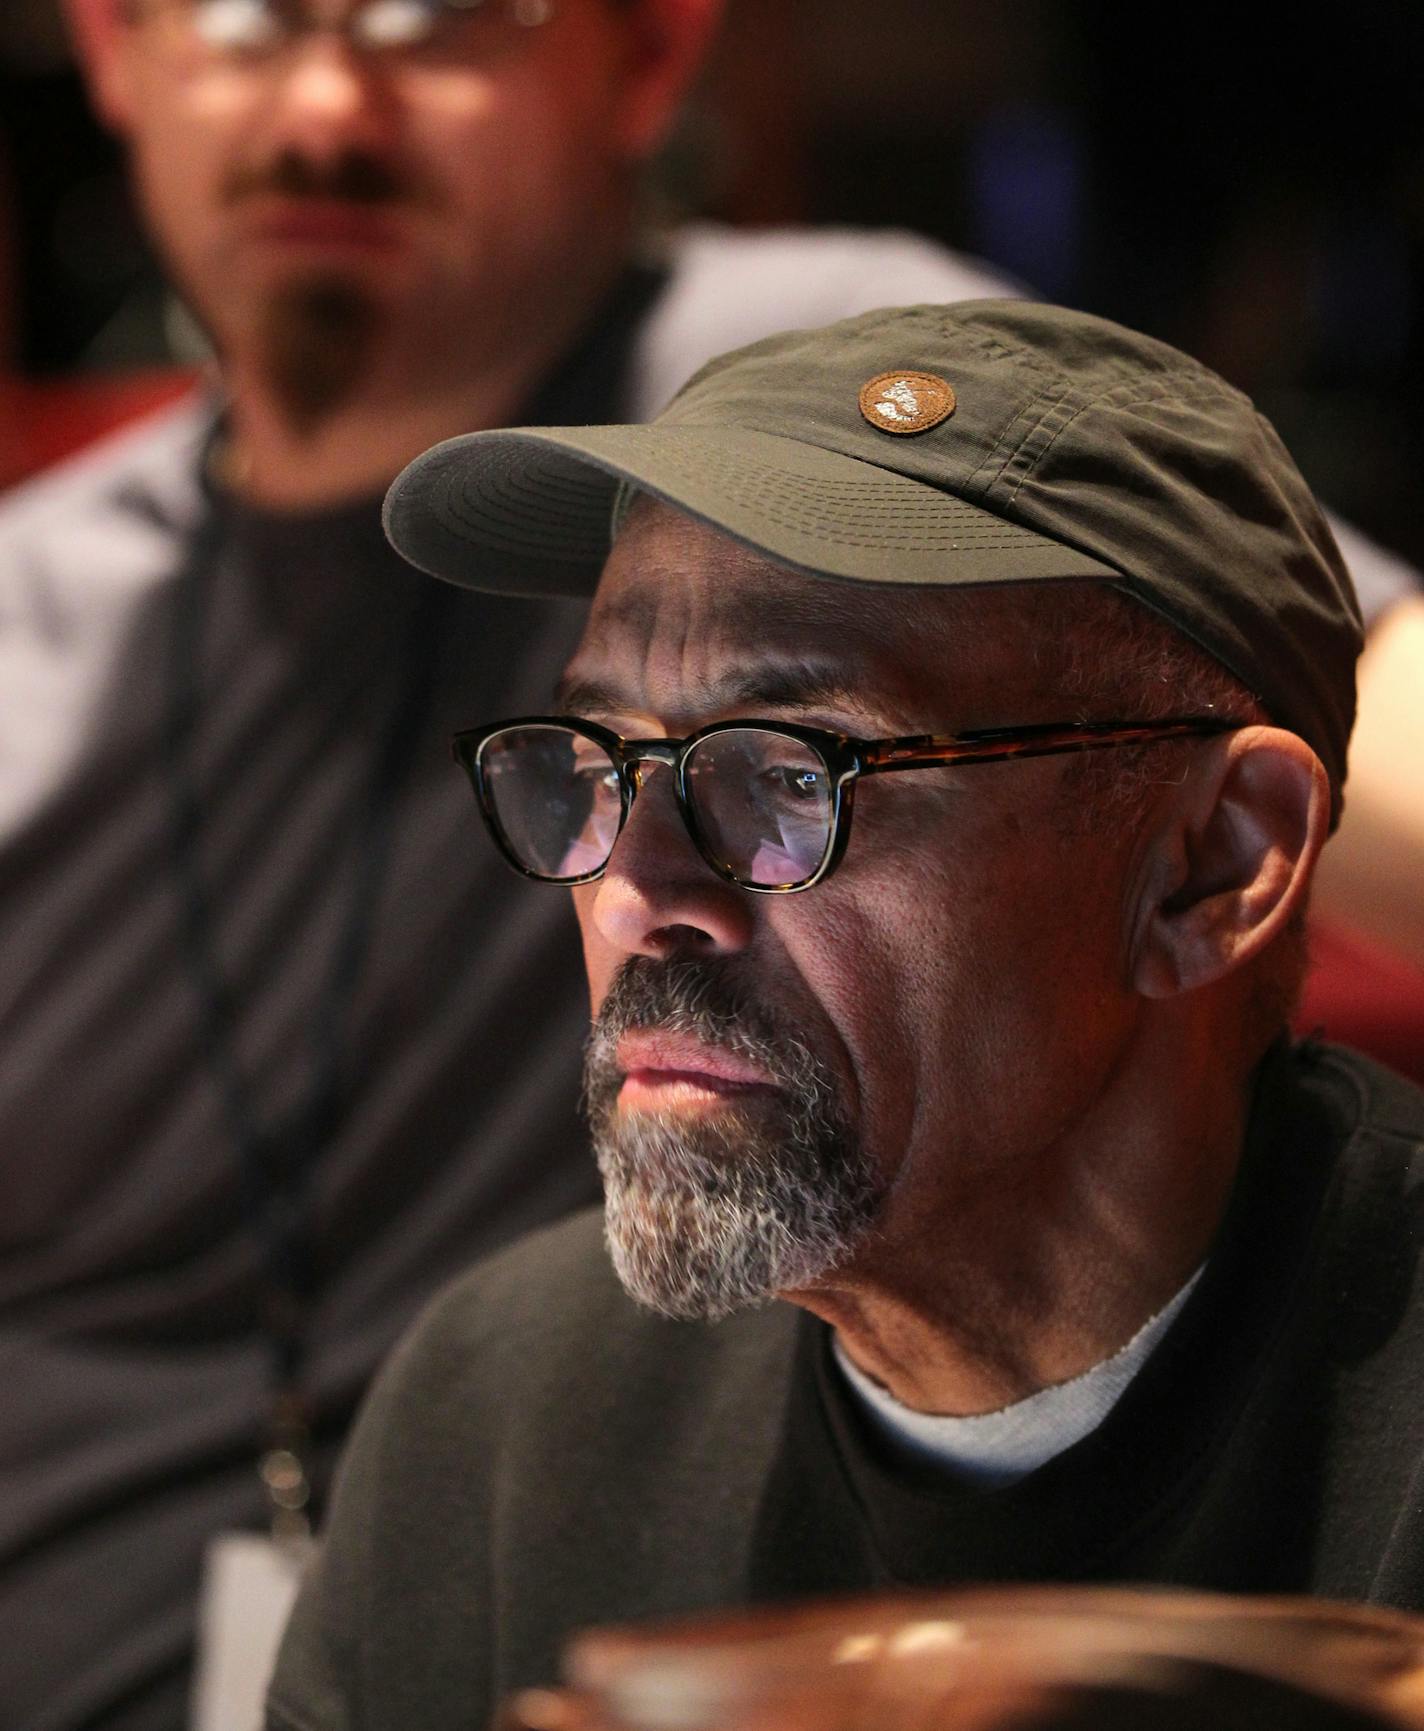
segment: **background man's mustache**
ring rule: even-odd
[[[413,201],[419,197],[419,189],[382,159],[364,152],[348,151],[329,162],[318,163],[291,149],[270,160],[237,168],[223,187],[224,198],[229,204],[254,195],[274,195],[297,198],[320,198],[372,204]]]

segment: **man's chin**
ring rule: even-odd
[[[675,1146],[650,1147],[645,1139],[637,1154],[600,1147],[600,1165],[605,1181],[605,1239],[619,1280],[636,1303],[678,1320],[715,1320],[793,1292],[812,1289],[852,1254],[869,1226],[874,1206],[868,1193],[764,1185],[737,1159]]]
[[[766,1303],[775,1296],[774,1272],[765,1256],[763,1246],[745,1235],[740,1221],[716,1218],[703,1199],[697,1202],[663,1191],[632,1184],[617,1190],[610,1187],[605,1214],[605,1239],[616,1274],[629,1296],[640,1305],[672,1320],[713,1322],[741,1310]]]
[[[308,437],[349,404],[368,379],[382,321],[380,305],[356,273],[319,271],[292,277],[272,290],[264,302],[259,335],[263,370],[280,412],[295,433]]]

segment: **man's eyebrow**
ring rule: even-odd
[[[832,708],[867,713],[865,694],[846,682],[843,670],[815,663],[781,662],[736,667],[696,689],[696,708],[708,711],[767,708],[784,709]],[[559,682],[555,700],[561,710],[573,714],[611,714],[638,708],[619,688],[597,679],[569,675]]]

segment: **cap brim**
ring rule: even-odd
[[[954,496],[869,463],[796,440],[736,427],[647,425],[526,429],[474,433],[439,444],[406,467],[388,493],[383,521],[394,548],[419,569],[458,584],[501,594],[591,595],[609,548],[615,503],[624,484],[646,492],[791,567],[849,581],[914,585],[1007,582],[1122,575],[1104,562]]]

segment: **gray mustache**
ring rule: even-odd
[[[773,1082],[794,1092],[828,1095],[833,1088],[823,1065],[785,1024],[785,1020],[749,990],[736,958],[658,960],[650,957],[630,957],[618,970],[597,1016],[586,1047],[585,1097],[591,1115],[606,1105],[619,1084],[615,1047],[622,1035],[637,1029],[659,1029],[692,1037],[758,1064]]]

